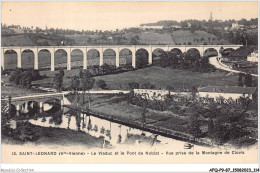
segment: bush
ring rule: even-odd
[[[138,89],[139,87],[139,83],[137,82],[131,82],[129,83],[128,84],[130,89]]]
[[[144,83],[141,85],[141,89],[155,89],[156,88],[155,85],[148,82],[146,83]]]
[[[97,86],[102,89],[108,89],[107,86],[106,82],[103,80],[101,79],[97,81]]]
[[[32,69],[31,72],[33,82],[35,80],[39,80],[40,79],[40,75],[39,70]]]

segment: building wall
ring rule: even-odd
[[[141,98],[155,100],[164,100],[164,97],[169,94],[169,91],[165,90],[157,90],[141,89],[134,89],[134,93],[135,95],[139,95],[139,94],[143,97]]]
[[[251,57],[247,57],[247,61],[254,62],[258,62],[258,57],[253,57],[249,56]]]
[[[205,92],[199,92],[198,95],[199,93],[199,97],[206,97],[208,96],[209,98],[213,98],[215,99],[221,96],[222,97],[226,99],[232,98],[234,100],[239,99],[241,97],[250,97],[248,98],[252,99],[252,95],[247,94],[243,95],[245,94],[231,93],[221,93]]]
[[[140,94],[144,99],[157,100],[164,100],[166,95],[168,95],[170,91],[166,90],[159,90],[141,89],[134,89],[134,93],[135,95],[139,95]],[[198,96],[201,97],[207,97],[212,98],[215,100],[219,97],[224,97],[222,98],[227,99],[231,98],[234,100],[236,100],[240,98],[241,97],[250,97],[248,98],[252,99],[252,94],[247,94],[229,93],[223,93],[205,92],[198,92]],[[188,97],[191,97],[191,92],[170,92],[170,96],[171,95],[176,95]]]
[[[247,57],[247,61],[254,62],[258,62],[258,53],[251,53],[251,55]]]

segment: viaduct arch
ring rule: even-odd
[[[111,49],[115,52],[116,60],[115,64],[118,68],[120,64],[119,59],[119,54],[121,50],[126,49],[132,52],[132,66],[136,69],[136,51],[140,49],[145,49],[148,53],[148,64],[152,64],[152,54],[155,49],[161,49],[164,51],[169,51],[177,49],[181,51],[182,53],[187,51],[192,48],[199,50],[201,57],[207,49],[212,48],[216,49],[219,53],[220,48],[222,47],[225,49],[229,48],[236,49],[243,45],[103,45],[101,46],[97,45],[95,46],[27,46],[5,47],[1,47],[1,65],[4,70],[5,66],[4,54],[9,50],[14,50],[17,54],[17,67],[22,68],[21,55],[24,50],[31,50],[34,54],[34,69],[39,69],[39,61],[38,56],[40,51],[45,50],[49,51],[51,55],[51,71],[55,71],[55,59],[54,54],[58,49],[64,50],[67,54],[67,70],[71,70],[71,54],[75,49],[80,50],[83,54],[83,69],[87,69],[88,63],[88,51],[92,49],[96,49],[99,53],[99,63],[100,67],[104,63],[103,58],[103,54],[106,49]]]

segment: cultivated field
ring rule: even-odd
[[[97,39],[101,36],[95,35],[66,35],[66,37],[67,37],[74,40],[75,41],[75,45],[81,45],[79,46],[90,44],[89,41],[91,39]]]
[[[140,43],[149,44],[175,44],[175,43],[172,39],[171,34],[167,33],[162,34],[156,33],[144,32],[140,34],[139,33]]]
[[[204,42],[208,44],[213,44],[218,44],[219,42],[215,36],[204,31],[199,31],[197,30],[193,33],[190,32],[190,30],[177,30],[172,32],[172,36],[175,42],[179,44],[179,43],[183,44],[186,43],[187,45],[189,41],[192,44],[200,45],[204,44]],[[194,38],[197,39],[199,39],[199,42],[197,41],[194,42]],[[210,38],[210,43],[209,42],[209,36]],[[227,43],[222,43],[225,44]]]

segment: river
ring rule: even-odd
[[[66,107],[59,108],[58,110],[53,111],[53,105],[45,103],[42,110],[35,113],[30,112],[32,111],[22,112],[22,116],[30,115],[30,119],[28,120],[31,124],[44,127],[69,129],[83,132],[97,138],[103,137],[105,141],[109,141],[111,148],[119,148],[122,146],[142,146],[151,148],[156,149],[160,147],[173,149],[178,150],[183,150],[188,143],[183,141],[178,140],[152,133],[113,122],[90,115],[84,114],[70,109]],[[195,145],[192,149],[208,149],[208,147]]]

